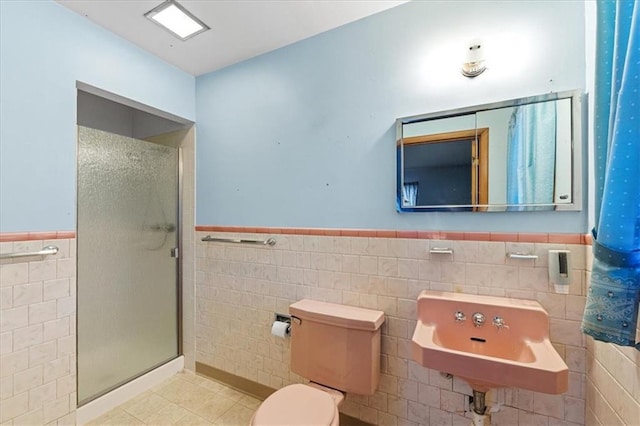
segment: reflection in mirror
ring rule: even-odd
[[[514,211],[549,210],[579,210],[581,206],[581,144],[580,133],[581,97],[578,92],[568,92],[521,99],[454,111],[397,119],[398,205],[398,211]]]

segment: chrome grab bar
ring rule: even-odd
[[[434,247],[429,250],[430,253],[435,254],[454,254],[453,249],[445,247]]]
[[[508,258],[515,259],[538,259],[538,255],[528,253],[518,252],[507,252],[506,255]]]
[[[25,257],[53,255],[57,254],[59,250],[57,246],[50,245],[43,247],[40,251],[34,252],[22,252],[4,253],[0,254],[0,259],[5,259]]]
[[[201,239],[201,241],[206,242],[226,242],[233,243],[252,244],[274,246],[276,243],[275,238],[269,238],[266,240],[237,239],[233,238],[223,238],[211,237],[209,234]]]

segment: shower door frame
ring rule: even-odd
[[[76,405],[78,409],[139,378],[156,369],[179,358],[184,355],[183,328],[183,242],[184,231],[183,226],[184,206],[183,202],[184,192],[183,184],[184,170],[184,156],[183,149],[181,145],[176,146],[177,154],[176,172],[177,176],[177,198],[176,203],[177,215],[176,240],[177,256],[173,255],[172,258],[177,262],[175,279],[176,299],[176,328],[177,343],[176,348],[176,356],[159,364],[144,370],[122,382],[108,388],[81,401],[78,389],[79,381],[78,356],[79,348],[78,333],[76,332]],[[174,115],[103,90],[79,81],[76,81],[76,92],[83,91],[123,105],[132,108],[183,124],[187,130],[193,131],[195,123]],[[78,159],[78,134],[76,130],[76,230],[78,230],[78,193],[79,189],[77,182],[79,170]],[[78,257],[76,254],[76,289],[79,285],[78,274]],[[79,325],[79,315],[76,315],[76,331]],[[76,313],[78,310],[79,299],[76,295]],[[77,251],[78,240],[77,235],[75,241]],[[76,123],[77,130],[80,125]]]
[[[178,161],[177,168],[178,180],[177,221],[177,256],[175,256],[177,263],[176,279],[177,279],[176,287],[177,293],[177,331],[177,357],[183,356],[183,305],[182,287],[183,261],[183,204],[183,152],[182,147],[178,147]]]

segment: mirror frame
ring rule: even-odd
[[[584,147],[583,130],[586,120],[585,114],[587,110],[586,103],[586,94],[580,90],[557,92],[478,105],[405,117],[396,119],[396,180],[397,184],[396,203],[396,211],[401,212],[415,212],[462,211],[479,212],[534,211],[544,209],[544,211],[581,211],[583,207],[583,151]],[[425,121],[462,116],[491,110],[560,99],[571,99],[571,149],[572,202],[560,204],[495,204],[441,205],[403,206],[404,164],[403,125]]]

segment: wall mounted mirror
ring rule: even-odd
[[[397,209],[401,212],[432,211],[473,211],[480,212],[503,211],[580,210],[582,206],[582,105],[584,96],[577,90],[543,95],[397,119]]]

